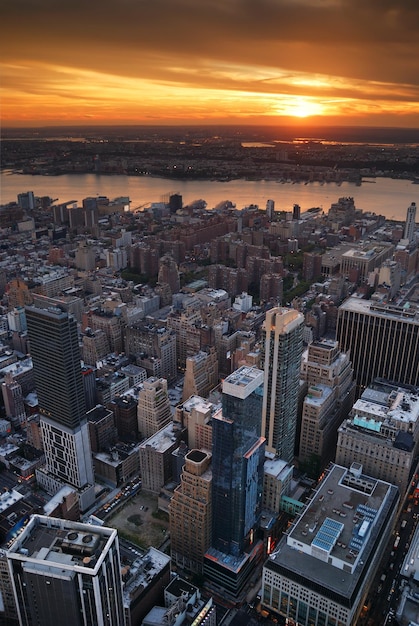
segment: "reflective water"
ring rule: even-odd
[[[384,178],[368,179],[359,186],[353,183],[343,182],[339,186],[335,183],[285,183],[264,180],[258,181],[234,180],[226,182],[212,181],[185,181],[144,176],[140,177],[131,177],[120,175],[111,176],[92,174],[83,174],[52,176],[41,176],[21,175],[2,172],[0,176],[1,191],[0,198],[1,203],[16,201],[18,193],[32,191],[38,196],[49,196],[62,202],[74,200],[81,204],[82,199],[89,196],[104,195],[112,199],[119,196],[130,196],[132,209],[154,202],[167,201],[169,195],[173,193],[182,194],[184,206],[198,199],[206,200],[208,208],[212,208],[221,202],[228,200],[234,203],[239,210],[251,203],[265,209],[267,199],[274,199],[276,210],[292,210],[293,204],[298,203],[303,211],[313,207],[322,207],[326,212],[341,196],[350,196],[354,198],[356,207],[365,211],[372,211],[399,220],[405,220],[407,207],[413,202],[419,203],[419,186],[409,181]]]

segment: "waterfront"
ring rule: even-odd
[[[178,193],[182,195],[184,205],[199,199],[205,200],[209,209],[226,200],[233,202],[238,209],[253,203],[264,209],[268,198],[274,199],[276,210],[292,210],[293,204],[298,203],[303,211],[313,207],[320,207],[327,212],[333,202],[344,195],[354,197],[356,208],[381,214],[390,219],[405,220],[407,207],[413,202],[419,203],[419,185],[414,185],[411,181],[386,178],[365,179],[360,187],[354,183],[342,182],[339,186],[335,183],[297,183],[262,180],[233,180],[225,182],[201,180],[178,180],[145,176],[141,177],[118,175],[77,174],[54,176],[37,176],[14,174],[4,170],[0,176],[1,204],[18,200],[16,194],[32,190],[36,196],[49,196],[61,202],[76,201],[80,204],[83,198],[90,196],[104,195],[112,199],[119,196],[129,196],[132,208],[145,206],[152,202],[166,201],[170,193]]]

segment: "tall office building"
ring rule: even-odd
[[[342,351],[348,352],[353,366],[358,396],[378,377],[405,385],[419,386],[419,310],[417,305],[406,303],[402,306],[383,304],[357,298],[351,297],[340,306],[338,311],[336,336]]]
[[[317,477],[328,462],[334,457],[336,446],[338,428],[351,409],[355,398],[355,382],[353,378],[353,371],[348,355],[341,352],[336,341],[325,340],[312,342],[304,353],[302,358],[301,377],[308,384],[308,390],[302,407],[301,428],[299,444],[299,458],[300,466],[305,465],[305,471],[310,471],[313,476]]]
[[[26,416],[23,393],[22,392],[22,386],[14,379],[12,374],[9,372],[5,374],[5,379],[1,386],[6,415],[10,420],[15,428],[20,428],[26,421]]]
[[[367,475],[392,483],[397,486],[403,495],[409,486],[419,443],[419,388],[406,388],[390,384],[384,381],[377,380],[363,392],[360,399],[355,402],[348,418],[344,420],[339,429],[336,450],[336,463],[347,467],[353,462],[361,463]]]
[[[196,354],[186,358],[186,366],[183,390],[183,402],[193,395],[207,397],[212,389],[216,387],[218,383],[218,363],[217,354],[214,348],[210,348],[206,351],[200,351]]]
[[[45,470],[36,476],[49,493],[56,493],[63,484],[69,484],[78,492],[81,511],[86,510],[94,502],[94,479],[88,428],[86,418],[86,407],[81,367],[76,320],[58,308],[40,309],[29,306],[26,311],[32,361],[41,417],[41,425],[46,461]]]
[[[59,624],[70,624],[74,626],[124,626],[126,622],[123,604],[121,570],[117,530],[42,516],[34,515],[6,554],[11,574],[14,594],[21,626],[55,626]]]
[[[212,420],[213,428],[213,545],[222,552],[238,555],[244,550],[249,539],[249,535],[256,525],[261,504],[263,487],[264,439],[260,436],[263,372],[255,368],[244,366],[223,380],[222,412],[214,415]]]
[[[171,550],[172,562],[183,570],[202,574],[204,555],[211,543],[212,511],[212,485],[211,454],[200,450],[194,449],[186,454],[180,484],[175,490],[169,505]]]
[[[157,378],[151,377],[144,381],[143,386],[139,393],[137,414],[138,418],[138,429],[141,434],[142,438],[148,438],[152,436],[171,422],[171,411],[168,393],[167,381],[163,378]]]
[[[263,557],[263,543],[256,540],[256,528],[260,517],[263,487],[263,472],[265,449],[265,439],[260,437],[261,415],[263,388],[263,372],[255,368],[243,366],[230,375],[223,381],[222,410],[212,417],[213,436],[212,457],[212,537],[211,546],[204,556],[204,573],[210,584],[215,583],[215,590],[222,588],[224,597],[239,599],[255,569]]]
[[[303,345],[303,336],[304,316],[296,310],[277,307],[267,311],[265,321],[263,326],[262,359],[264,363],[264,388],[262,418],[262,435],[267,439],[266,449],[289,463],[293,462],[297,420],[298,404],[299,378]]]
[[[266,203],[266,213],[268,220],[272,221],[274,217],[275,211],[275,201],[271,199],[268,199]]]
[[[173,257],[169,254],[165,254],[164,256],[160,258],[159,265],[158,282],[162,284],[169,284],[172,294],[180,292],[180,279],[177,265]]]
[[[416,203],[412,202],[410,206],[409,206],[407,210],[405,227],[404,232],[404,239],[407,239],[411,244],[414,240],[415,227],[416,215]]]

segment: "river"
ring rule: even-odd
[[[8,171],[2,171],[0,177],[0,204],[17,201],[17,193],[33,191],[36,196],[48,196],[63,202],[74,200],[81,204],[82,199],[89,196],[105,195],[111,199],[121,196],[129,196],[132,209],[154,202],[167,201],[168,195],[174,193],[182,194],[184,206],[198,199],[205,200],[209,209],[223,201],[230,200],[239,209],[254,203],[264,210],[267,199],[274,199],[276,210],[292,210],[293,204],[299,204],[303,212],[312,207],[321,207],[327,212],[333,202],[344,196],[353,196],[356,208],[381,214],[390,219],[405,221],[406,211],[411,202],[419,203],[419,186],[410,181],[385,178],[365,179],[359,187],[355,183],[343,182],[339,185],[335,183],[284,183],[268,180],[253,181],[243,180],[232,180],[227,182],[199,180],[187,181],[145,176],[139,177],[119,175],[77,174],[54,176],[37,176],[14,174]]]

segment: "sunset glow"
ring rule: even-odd
[[[405,8],[394,1],[386,4],[386,10],[376,1],[336,0],[328,2],[265,0],[260,11],[253,10],[251,3],[235,0],[229,4],[216,0],[207,0],[192,4],[187,0],[156,0],[152,3],[128,0],[122,5],[114,0],[84,2],[64,0],[58,4],[43,0],[36,3],[16,0],[1,9],[1,116],[3,125],[104,124],[267,123],[315,118],[327,124],[419,126],[419,43],[411,24],[418,18],[419,8]],[[368,32],[368,23],[374,23],[374,31]]]

